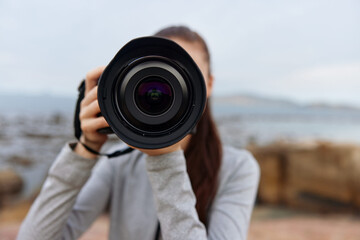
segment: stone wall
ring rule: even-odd
[[[258,194],[258,202],[280,205],[280,204],[301,209],[324,212],[345,211],[359,211],[360,207],[360,146],[348,144],[338,144],[322,142],[316,142],[299,144],[283,143],[279,142],[264,146],[249,146],[248,149],[252,152],[259,163],[261,168],[261,177]]]

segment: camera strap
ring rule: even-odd
[[[74,118],[74,133],[75,137],[81,145],[90,152],[96,155],[103,156],[107,156],[105,157],[111,158],[126,154],[131,152],[135,149],[130,148],[130,147],[120,150],[118,150],[112,153],[101,153],[91,148],[85,144],[80,141],[80,137],[82,133],[81,127],[81,123],[79,118],[80,108],[81,101],[82,101],[85,95],[85,80],[83,80],[79,86],[78,89],[78,98],[76,104]]]
[[[157,227],[154,240],[159,240],[160,238],[161,230],[160,226],[160,222],[158,220]]]

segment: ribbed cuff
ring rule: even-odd
[[[154,156],[147,156],[146,158],[147,166],[147,170],[150,171],[155,171],[155,172],[167,169],[172,168],[178,167],[182,165],[186,166],[184,153],[183,150],[178,150],[173,152],[165,154]]]
[[[88,159],[76,154],[72,149],[74,147],[74,143],[67,143],[62,149],[51,167],[49,171],[49,176],[55,177],[70,185],[74,187],[79,187],[83,186],[89,177],[92,169],[96,163],[98,159]]]

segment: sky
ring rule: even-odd
[[[161,28],[171,25],[186,25],[200,33],[208,43],[212,57],[212,67],[215,78],[214,95],[252,94],[262,96],[287,99],[303,103],[324,102],[326,103],[360,105],[360,0],[312,0],[230,1],[203,0],[181,1],[139,0],[135,1],[85,0],[81,1],[9,0],[0,0],[0,94],[10,94],[75,96],[78,84],[88,71],[98,66],[107,64],[122,46],[133,38],[151,35]]]

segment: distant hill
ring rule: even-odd
[[[225,104],[229,104],[243,106],[251,107],[252,106],[257,107],[255,106],[268,107],[296,107],[300,106],[296,103],[288,100],[282,99],[275,99],[258,96],[253,95],[243,94],[244,95],[223,96],[218,96],[214,97],[213,101],[217,103]]]

